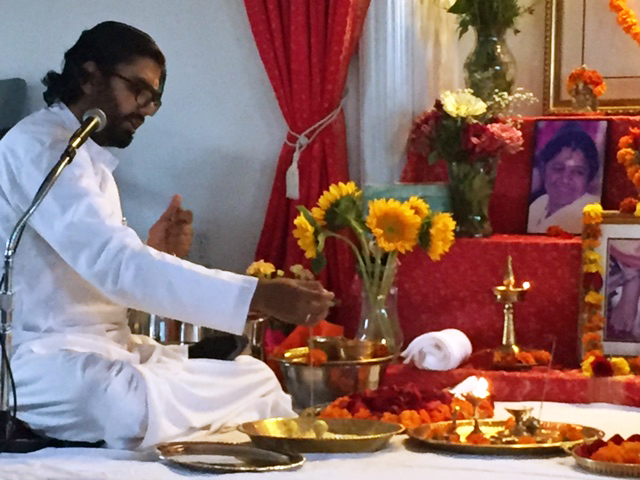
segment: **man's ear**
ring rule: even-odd
[[[83,91],[86,95],[95,92],[102,77],[102,74],[94,61],[88,61],[83,64],[82,67],[81,87]]]

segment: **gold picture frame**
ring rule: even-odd
[[[584,64],[601,73],[607,86],[607,90],[599,99],[598,111],[604,114],[640,114],[640,46],[617,25],[616,14],[610,10],[608,1],[598,0],[546,0],[545,21],[545,42],[543,108],[544,114],[562,114],[571,113],[571,99],[565,87],[567,78],[573,69]]]
[[[582,236],[582,283],[580,325],[581,353],[583,358],[591,352],[600,352],[606,356],[635,357],[640,356],[640,218],[633,214],[614,211],[603,211],[599,220],[584,225]]]

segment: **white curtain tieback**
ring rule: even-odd
[[[339,114],[343,106],[344,96],[340,103],[335,109],[322,119],[310,127],[300,134],[295,133],[289,128],[288,134],[296,138],[294,144],[285,138],[286,144],[294,148],[292,162],[286,173],[286,197],[290,199],[299,199],[299,171],[298,164],[301,153],[317,136],[320,132],[334,120]]]

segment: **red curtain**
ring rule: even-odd
[[[330,114],[340,105],[346,80],[349,63],[359,39],[370,0],[245,0],[245,6],[258,50],[273,88],[282,113],[291,132],[300,134]],[[280,269],[298,263],[308,265],[292,234],[294,218],[299,214],[295,206],[302,205],[311,208],[325,189],[331,184],[349,179],[344,115],[342,111],[302,152],[299,161],[299,200],[286,199],[285,173],[292,162],[294,148],[284,142],[280,154],[262,231],[255,258],[272,262]],[[325,287],[333,291],[343,304],[332,312],[331,320],[345,326],[346,334],[352,334],[357,321],[352,317],[360,297],[353,287],[355,274],[354,261],[350,252],[343,243],[328,242],[326,252],[328,261],[321,278]],[[288,133],[287,140],[295,144],[296,137]]]

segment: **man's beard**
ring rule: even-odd
[[[128,120],[135,119],[142,123],[144,117],[136,113],[132,113],[124,115],[120,112],[114,95],[108,83],[98,93],[96,97],[95,104],[98,108],[102,109],[107,118],[106,126],[100,131],[93,134],[91,138],[99,145],[106,147],[126,148],[132,142],[134,133],[124,125]]]

